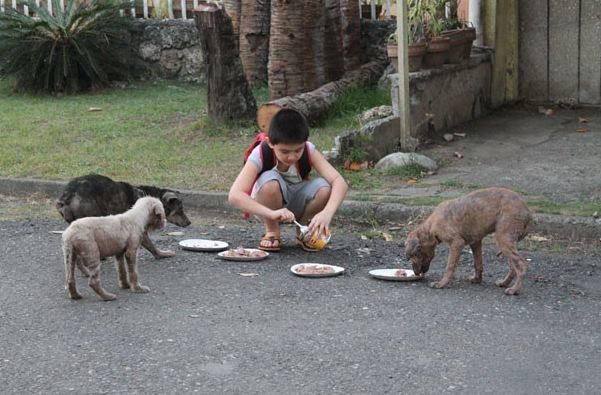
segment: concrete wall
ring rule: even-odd
[[[529,0],[519,2],[520,33],[519,42],[519,88],[521,97],[535,101],[566,101],[587,104],[601,104],[601,20],[601,0]]]
[[[415,73],[410,73],[410,86],[411,136],[418,139],[423,140],[442,131],[479,117],[490,110],[491,67],[490,54],[486,52],[473,53],[470,60],[456,65],[445,65],[440,69],[423,70]],[[392,96],[393,112],[397,117],[399,113],[398,92],[398,74],[389,75],[392,85]]]

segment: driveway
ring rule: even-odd
[[[78,286],[85,299],[72,302],[63,288],[63,268],[59,236],[48,231],[65,228],[59,220],[0,221],[0,317],[0,387],[3,393],[116,393],[349,394],[447,393],[590,394],[600,389],[599,363],[601,356],[601,292],[598,250],[582,245],[530,241],[524,254],[531,264],[522,296],[508,297],[492,283],[508,269],[492,244],[485,245],[485,272],[483,285],[470,285],[471,255],[465,251],[455,283],[447,290],[430,289],[426,282],[404,283],[379,281],[368,277],[369,269],[406,266],[399,245],[403,238],[395,230],[404,224],[386,224],[383,229],[396,239],[388,242],[381,237],[366,240],[360,236],[378,234],[368,227],[338,222],[329,249],[315,255],[292,246],[293,228],[285,228],[286,249],[261,262],[222,262],[211,253],[181,251],[176,242],[189,237],[226,240],[232,245],[254,246],[261,233],[258,225],[245,222],[238,216],[226,219],[202,212],[183,236],[171,236],[166,233],[182,230],[171,226],[153,237],[161,247],[177,249],[177,257],[155,261],[147,251],[140,252],[140,279],[152,292],[136,295],[118,289],[114,270],[107,261],[101,275],[107,289],[118,293],[117,301],[102,303],[78,275]],[[335,278],[309,279],[293,276],[288,269],[295,263],[313,261],[344,266],[347,273]],[[444,270],[446,250],[440,247],[428,278],[439,279]],[[257,273],[248,278],[239,273]]]

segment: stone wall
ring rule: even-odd
[[[132,42],[133,50],[147,67],[137,73],[136,78],[145,79],[160,79],[190,81],[204,83],[206,79],[204,60],[199,38],[199,33],[193,20],[140,20],[136,22],[135,29],[132,33]]]

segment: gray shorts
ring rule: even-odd
[[[303,181],[296,184],[287,183],[283,178],[281,174],[274,170],[270,170],[261,174],[257,180],[254,189],[253,197],[260,188],[266,183],[273,180],[278,180],[282,194],[284,203],[284,207],[291,211],[297,219],[301,218],[307,205],[315,196],[319,189],[326,187],[330,187],[329,183],[321,177]]]

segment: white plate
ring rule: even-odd
[[[258,257],[238,256],[228,256],[225,254],[229,251],[224,251],[217,254],[217,257],[224,260],[237,261],[257,261],[262,260],[268,257],[269,253],[268,252],[257,249],[249,248],[245,248],[246,251],[251,252],[260,251],[266,255]]]
[[[335,276],[339,275],[343,273],[345,269],[343,267],[332,265],[313,263],[301,263],[293,265],[290,269],[292,273],[298,276],[305,277],[328,277]],[[308,266],[327,267],[333,268],[334,272],[332,273],[302,273],[297,271],[300,265]]]
[[[379,279],[393,281],[418,281],[422,279],[422,277],[415,275],[413,270],[409,269],[401,269],[406,272],[407,276],[403,277],[396,276],[397,269],[376,269],[368,272],[373,277]]]
[[[179,242],[179,244],[183,249],[193,251],[221,251],[228,248],[228,243],[222,241],[218,241],[201,239],[187,239]]]

